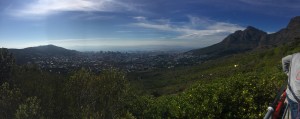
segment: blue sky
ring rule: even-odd
[[[292,17],[299,15],[300,11],[300,1],[294,0],[0,0],[0,47],[16,48],[20,48],[50,44],[78,50],[112,50],[133,49],[137,50],[179,48],[199,48],[211,45],[221,41],[229,34],[237,30],[243,30],[248,26],[253,26],[270,33],[275,32],[286,26]]]

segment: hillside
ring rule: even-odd
[[[252,73],[256,74],[265,73],[269,73],[268,69],[273,67],[272,71],[276,70],[279,74],[281,71],[281,58],[288,54],[300,51],[299,47],[299,41],[291,43],[268,49],[263,49],[240,54],[236,54],[212,60],[207,61],[199,65],[175,68],[171,69],[164,69],[156,71],[148,72],[138,72],[129,74],[129,78],[134,79],[132,82],[137,87],[141,89],[145,93],[159,95],[172,94],[176,93],[181,92],[192,85],[198,81],[209,81],[221,78],[225,79],[241,73]]]
[[[292,42],[296,39],[300,38],[300,16],[299,16],[292,18],[288,24],[287,27],[282,29],[277,32],[270,34],[268,34],[265,32],[250,26],[245,29],[246,30],[240,31],[236,31],[235,33],[231,34],[219,43],[203,48],[193,50],[189,51],[191,53],[197,55],[207,55],[217,57],[233,54],[246,52],[247,51],[251,51],[253,50],[269,48],[281,45],[287,43]]]
[[[132,113],[135,115],[140,115],[136,117],[160,118],[166,117],[175,118],[240,118],[250,119],[263,118],[269,103],[273,101],[277,92],[282,85],[283,81],[287,79],[287,77],[282,71],[281,62],[281,58],[289,54],[300,52],[300,42],[293,42],[268,49],[263,49],[249,52],[242,54],[238,54],[208,61],[197,66],[171,69],[149,72],[142,72],[130,75],[129,78],[135,76],[139,77],[143,76],[142,80],[137,78],[130,83],[143,93],[147,93],[155,97],[146,97],[145,102],[138,102],[133,106],[147,110],[143,113]],[[144,103],[148,104],[147,107],[143,107]],[[140,112],[137,110],[133,110],[130,112]]]
[[[22,49],[9,49],[9,51],[18,55],[21,54],[26,54],[30,53],[31,55],[44,56],[51,56],[49,57],[58,56],[71,56],[77,54],[78,52],[74,50],[70,50],[60,47],[53,45],[43,45],[45,46],[30,47]]]
[[[74,50],[71,50],[60,47],[53,45],[45,45],[43,46],[32,47],[21,49],[9,49],[9,53],[10,51],[14,56],[18,64],[22,64],[32,60],[31,58],[34,57],[49,57],[66,56],[73,56],[79,54],[79,52]]]

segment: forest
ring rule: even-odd
[[[127,74],[115,68],[108,69],[98,74],[95,74],[85,69],[78,70],[66,75],[53,74],[42,70],[36,65],[16,65],[13,55],[3,48],[0,51],[0,118],[5,119],[36,119],[45,118],[49,119],[66,118],[102,119],[123,118],[129,119],[142,118],[203,118],[207,119],[218,118],[233,119],[231,118],[246,119],[262,118],[266,111],[267,107],[274,99],[277,92],[287,77],[282,71],[281,64],[281,58],[287,55],[300,51],[300,42],[294,42],[267,49],[254,51],[222,57],[217,59],[207,61],[199,65],[160,70],[149,72],[139,72]],[[141,79],[136,78],[143,76]]]

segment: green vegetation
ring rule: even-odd
[[[273,49],[263,50],[259,50],[252,52],[230,56],[215,60],[209,61],[197,66],[187,68],[171,69],[161,71],[149,72],[143,72],[135,74],[137,78],[143,76],[143,80],[133,80],[132,84],[139,88],[143,93],[147,93],[156,96],[156,92],[160,92],[161,96],[156,98],[152,97],[142,102],[134,104],[140,104],[135,106],[140,108],[144,107],[144,113],[134,113],[135,116],[140,117],[146,117],[150,115],[151,118],[163,118],[167,117],[176,118],[262,118],[267,108],[268,104],[272,102],[279,88],[287,77],[282,73],[281,62],[281,58],[288,54],[291,54],[300,51],[299,43],[291,43]],[[185,90],[181,93],[178,93],[178,85],[184,85]],[[165,81],[156,82],[157,77]],[[150,84],[158,84],[157,88]],[[134,110],[130,112],[135,112],[138,110]],[[167,94],[174,94],[172,95],[165,95]]]
[[[0,93],[0,118],[56,118],[116,118],[231,118],[262,118],[269,103],[272,102],[277,91],[287,77],[281,70],[281,58],[285,55],[300,51],[300,43],[292,43],[266,50],[261,50],[225,57],[215,60],[207,61],[200,65],[191,67],[183,67],[172,69],[168,69],[150,72],[138,72],[127,75],[115,69],[110,69],[98,74],[94,74],[84,69],[74,72],[67,76],[52,74],[42,71],[36,66],[27,65],[23,66],[16,66],[13,59],[6,49],[1,49],[0,58],[1,61],[0,66],[1,76],[6,78],[1,78]]]
[[[72,118],[76,118],[80,117],[85,118],[106,118],[104,119],[111,118],[116,118],[121,117],[125,115],[126,110],[124,110],[124,100],[128,90],[127,83],[125,79],[123,74],[112,69],[104,72],[100,75],[92,75],[84,69],[74,73],[67,82],[65,88],[66,86],[65,94],[69,101],[70,114]]]
[[[8,52],[7,49],[0,49],[0,82],[1,84],[9,79],[11,75],[12,69],[14,63],[14,59],[11,53]]]

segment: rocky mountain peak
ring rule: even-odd
[[[247,26],[246,30],[258,30],[258,29],[252,26]]]
[[[256,28],[252,26],[248,26],[244,31],[245,32],[252,32],[263,33],[263,34],[267,32],[265,32]]]
[[[297,17],[292,18],[289,23],[287,27],[289,29],[297,29],[298,28],[299,30],[300,26],[300,16],[295,16]]]
[[[250,46],[252,45],[250,44],[254,44],[256,45],[259,39],[264,35],[266,35],[266,33],[265,32],[258,29],[254,27],[250,26],[248,26],[245,30],[241,31],[238,31],[230,35],[224,39],[221,43],[227,44],[225,45],[227,46],[231,46],[233,44],[246,44]]]
[[[228,36],[225,40],[229,38],[231,39],[232,37],[240,39],[240,40],[250,38],[248,37],[259,36],[264,35],[267,33],[263,31],[251,26],[248,26],[245,30],[241,31],[242,30],[239,30],[232,34]]]

